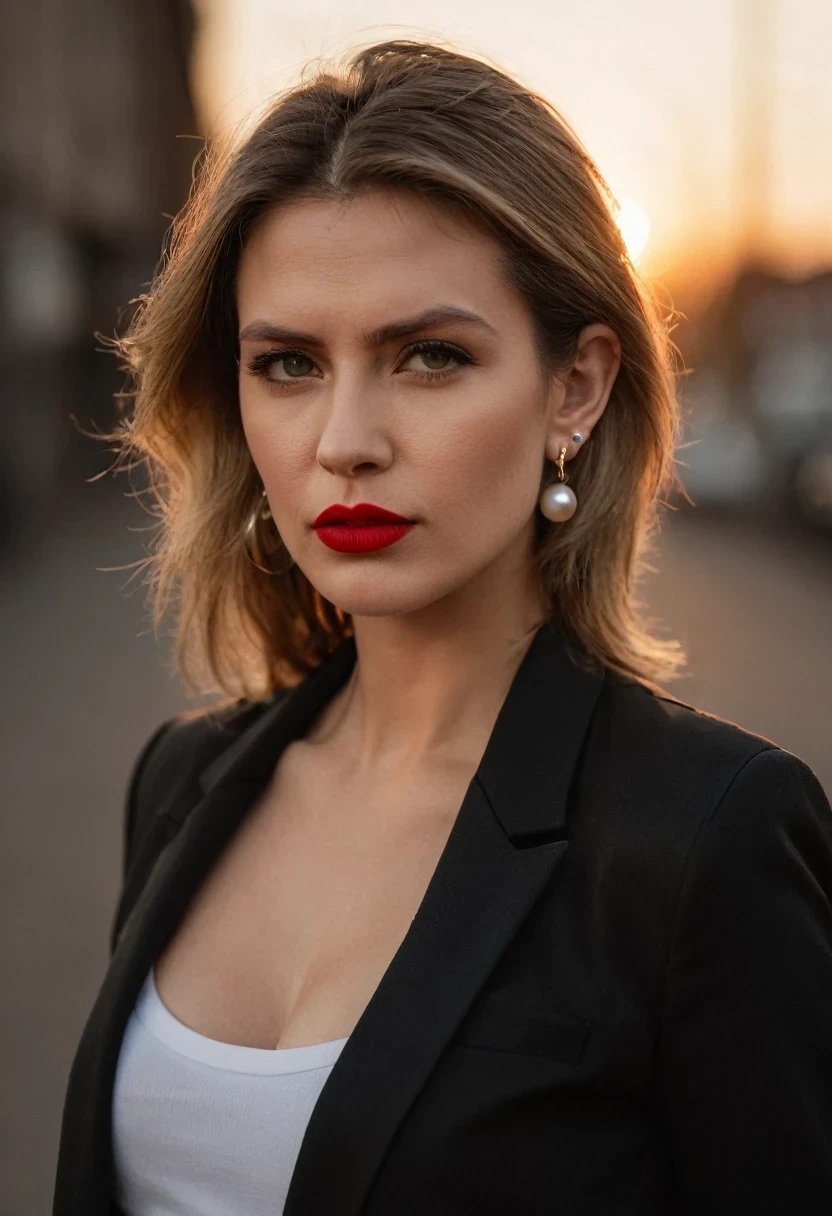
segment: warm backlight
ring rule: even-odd
[[[650,220],[644,208],[635,199],[625,196],[618,199],[619,207],[617,218],[617,222],[622,235],[631,261],[636,264],[646,246],[650,232]]]

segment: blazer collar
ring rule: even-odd
[[[569,788],[605,675],[575,660],[557,628],[540,627],[517,671],[423,899],[404,938],[327,1079],[303,1138],[283,1216],[359,1216],[392,1138],[461,1020],[567,852]],[[175,931],[203,878],[263,789],[284,746],[299,734],[350,675],[357,654],[351,637],[287,694],[282,696],[200,773],[201,798],[195,805],[170,808],[169,820],[186,820],[164,846],[123,929],[77,1052],[67,1092],[53,1216],[69,1216],[81,1207],[90,1216],[107,1216],[112,1165],[112,1090],[123,1031],[146,973]]]
[[[278,692],[259,718],[201,772],[198,781],[204,793],[209,794],[218,786],[237,781],[268,780],[275,766],[276,758],[291,739],[303,734],[313,718],[349,678],[356,660],[356,645],[353,637],[346,637],[323,662],[288,692]]]
[[[601,668],[593,672],[589,665],[578,667],[559,628],[546,624],[536,631],[502,706],[475,776],[509,839],[557,831],[565,826],[566,796],[574,765],[604,676]],[[355,638],[345,638],[325,661],[286,695],[279,695],[257,721],[203,770],[198,781],[206,794],[230,782],[268,781],[280,752],[289,740],[303,734],[308,724],[349,678],[356,660]]]

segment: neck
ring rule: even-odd
[[[454,611],[434,605],[421,612],[382,617],[353,617],[357,658],[349,680],[328,705],[305,738],[309,746],[325,745],[347,778],[396,776],[411,773],[428,763],[478,763],[513,679],[544,617],[538,601],[511,604],[479,596],[474,610],[469,606]]]

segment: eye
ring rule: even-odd
[[[448,342],[436,340],[424,340],[409,347],[406,356],[398,370],[412,372],[425,379],[437,379],[452,374],[465,364],[469,364],[475,361],[461,348]],[[417,366],[420,361],[422,366]]]
[[[292,378],[300,377],[310,374],[314,366],[312,360],[307,356],[297,352],[289,352],[280,357],[279,363],[276,359],[274,364],[283,368],[287,375]]]
[[[262,378],[272,384],[285,384],[293,380],[301,380],[315,373],[316,365],[309,356],[300,351],[292,350],[277,351],[273,350],[259,353],[248,363],[248,369],[251,374]]]
[[[422,360],[427,370],[436,371],[446,370],[454,358],[453,354],[446,350],[423,350],[410,357]]]

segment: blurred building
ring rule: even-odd
[[[785,508],[817,526],[832,528],[832,270],[799,279],[787,278],[765,268],[748,266],[721,292],[700,322],[696,366],[689,396],[693,406],[690,431],[694,446],[683,453],[689,468],[686,484],[698,501],[748,501],[777,510]]]
[[[187,197],[194,159],[200,151],[188,73],[194,21],[188,0],[42,0],[36,4],[4,4],[0,67],[0,362],[3,399],[0,414],[0,548],[22,527],[37,523],[63,488],[103,466],[104,446],[82,438],[70,418],[74,414],[82,428],[113,425],[113,395],[123,381],[112,355],[96,352],[95,330],[112,335],[124,307],[151,279],[170,219]]]

